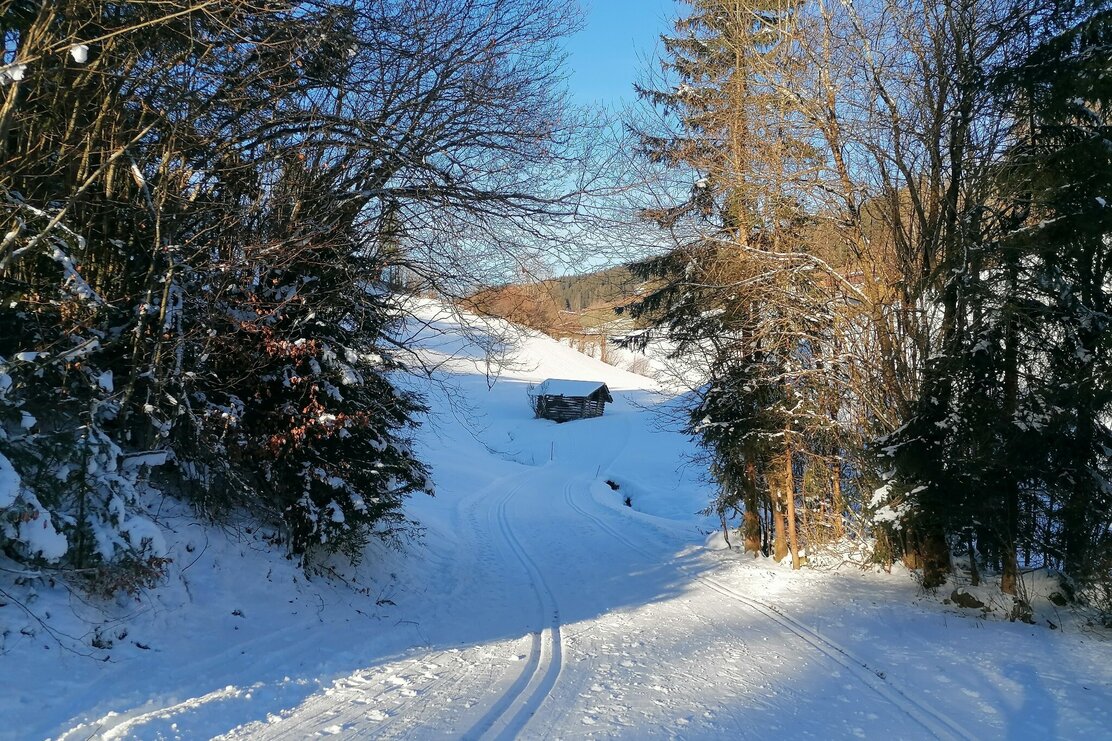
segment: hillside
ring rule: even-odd
[[[482,291],[471,298],[470,305],[479,311],[542,331],[553,337],[574,337],[608,332],[617,333],[630,330],[637,326],[624,310],[645,288],[644,283],[634,277],[627,267],[620,266],[600,271],[534,282],[503,285]]]
[[[95,627],[97,642],[76,655],[57,642],[82,629],[69,615],[83,608],[60,586],[40,590],[34,602],[42,622],[2,607],[6,690],[0,697],[2,738],[432,738],[719,738],[771,730],[802,737],[998,738],[1103,737],[1112,722],[1112,670],[1107,643],[1043,600],[1035,605],[1065,631],[1002,621],[925,598],[905,572],[865,574],[855,569],[792,571],[767,559],[744,558],[725,547],[714,520],[698,513],[710,493],[696,468],[683,464],[693,449],[688,439],[660,426],[652,410],[669,401],[656,382],[593,360],[547,337],[423,302],[410,329],[426,364],[437,369],[430,381],[408,380],[424,392],[432,411],[416,443],[431,464],[438,494],[411,502],[425,534],[398,553],[375,546],[347,580],[305,579],[291,563],[273,560],[263,533],[206,527],[180,512],[155,512],[172,534],[172,583],[135,603],[124,601]],[[529,384],[552,377],[606,381],[616,398],[602,418],[560,425],[532,418],[525,394]],[[490,349],[502,351],[492,367]]]

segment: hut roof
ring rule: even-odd
[[[531,391],[532,395],[539,396],[590,397],[601,389],[605,400],[613,403],[613,399],[607,386],[604,382],[557,379],[547,379]]]

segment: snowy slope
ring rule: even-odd
[[[214,531],[176,514],[176,562],[183,576],[142,603],[117,606],[118,621],[102,627],[110,646],[83,658],[62,650],[33,621],[4,606],[0,736],[14,738],[301,738],[324,735],[352,738],[753,738],[779,734],[827,738],[1112,738],[1112,644],[1096,633],[969,619],[921,597],[907,575],[801,572],[708,547],[715,524],[698,513],[709,493],[696,468],[682,465],[691,442],[659,426],[651,408],[665,400],[655,382],[592,360],[538,334],[523,335],[494,370],[481,348],[499,345],[509,328],[464,316],[465,333],[451,314],[426,301],[412,330],[423,346],[423,362],[438,367],[432,382],[419,382],[434,410],[418,441],[438,483],[437,497],[413,500],[410,510],[426,531],[403,555],[375,548],[360,569],[347,575],[357,587],[304,578],[260,544],[257,533]],[[532,418],[525,389],[547,377],[606,381],[616,398],[604,417],[561,425]],[[80,631],[58,589],[40,595],[54,630]]]

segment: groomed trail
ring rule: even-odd
[[[614,435],[561,440],[564,451],[542,465],[519,472],[457,502],[459,521],[467,523],[475,550],[461,554],[450,581],[467,586],[450,598],[459,608],[451,623],[491,619],[489,606],[496,606],[506,639],[454,649],[448,662],[441,653],[415,664],[410,660],[378,667],[376,679],[315,696],[282,718],[240,728],[230,738],[305,739],[322,729],[353,737],[398,738],[457,737],[468,739],[540,738],[591,735],[715,737],[741,732],[764,710],[772,723],[777,712],[792,707],[793,727],[801,729],[800,705],[807,705],[811,733],[847,736],[899,728],[904,737],[963,738],[963,733],[895,691],[876,688],[885,683],[829,644],[757,602],[731,592],[670,551],[679,546],[649,526],[625,523],[590,496],[591,477],[578,471],[606,469],[625,445],[622,433],[630,422],[619,412],[601,425]],[[819,672],[799,687],[764,674],[770,666],[783,667],[786,676]],[[736,704],[737,694],[746,686],[764,687],[765,696]]]
[[[75,661],[75,675],[50,679],[65,699],[45,699],[37,717],[28,702],[9,704],[25,734],[0,727],[0,737],[298,739],[329,736],[357,739],[768,738],[1112,738],[1112,656],[1106,639],[962,617],[919,595],[908,575],[800,572],[723,549],[713,521],[698,513],[710,493],[696,468],[683,466],[691,442],[661,427],[654,408],[668,399],[652,381],[602,364],[538,334],[523,337],[492,385],[484,346],[494,341],[477,321],[464,333],[454,317],[430,302],[418,310],[426,323],[412,328],[428,363],[438,365],[437,382],[423,388],[435,413],[419,439],[422,455],[432,462],[439,495],[411,503],[426,533],[402,553],[375,552],[360,578],[394,584],[389,592],[354,598],[342,585],[305,584],[291,571],[275,572],[271,554],[221,552],[193,569],[193,591],[217,594],[204,606],[194,597],[151,618],[146,635],[154,650],[117,654],[102,672]],[[560,425],[533,418],[525,397],[528,384],[549,377],[605,381],[616,398],[603,417]],[[225,616],[198,626],[201,610]]]

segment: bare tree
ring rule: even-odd
[[[120,540],[117,554],[91,549],[93,529],[106,527],[110,490],[69,469],[56,486],[35,488],[32,469],[60,466],[71,437],[97,442],[92,453],[112,460],[137,449],[168,451],[173,475],[209,513],[245,507],[267,520],[284,523],[292,551],[340,550],[356,558],[365,537],[396,535],[410,528],[402,512],[403,497],[430,486],[405,437],[420,404],[389,381],[407,347],[394,329],[406,306],[398,290],[459,296],[547,248],[544,237],[563,234],[590,183],[578,165],[588,153],[564,107],[557,40],[576,26],[575,4],[542,0],[181,1],[163,3],[3,2],[5,58],[0,116],[4,234],[0,270],[5,301],[0,317],[6,414],[32,409],[54,431],[0,443],[21,474],[24,515],[50,521],[76,546],[63,554],[24,555],[76,565],[119,560],[158,570],[143,544]]]

